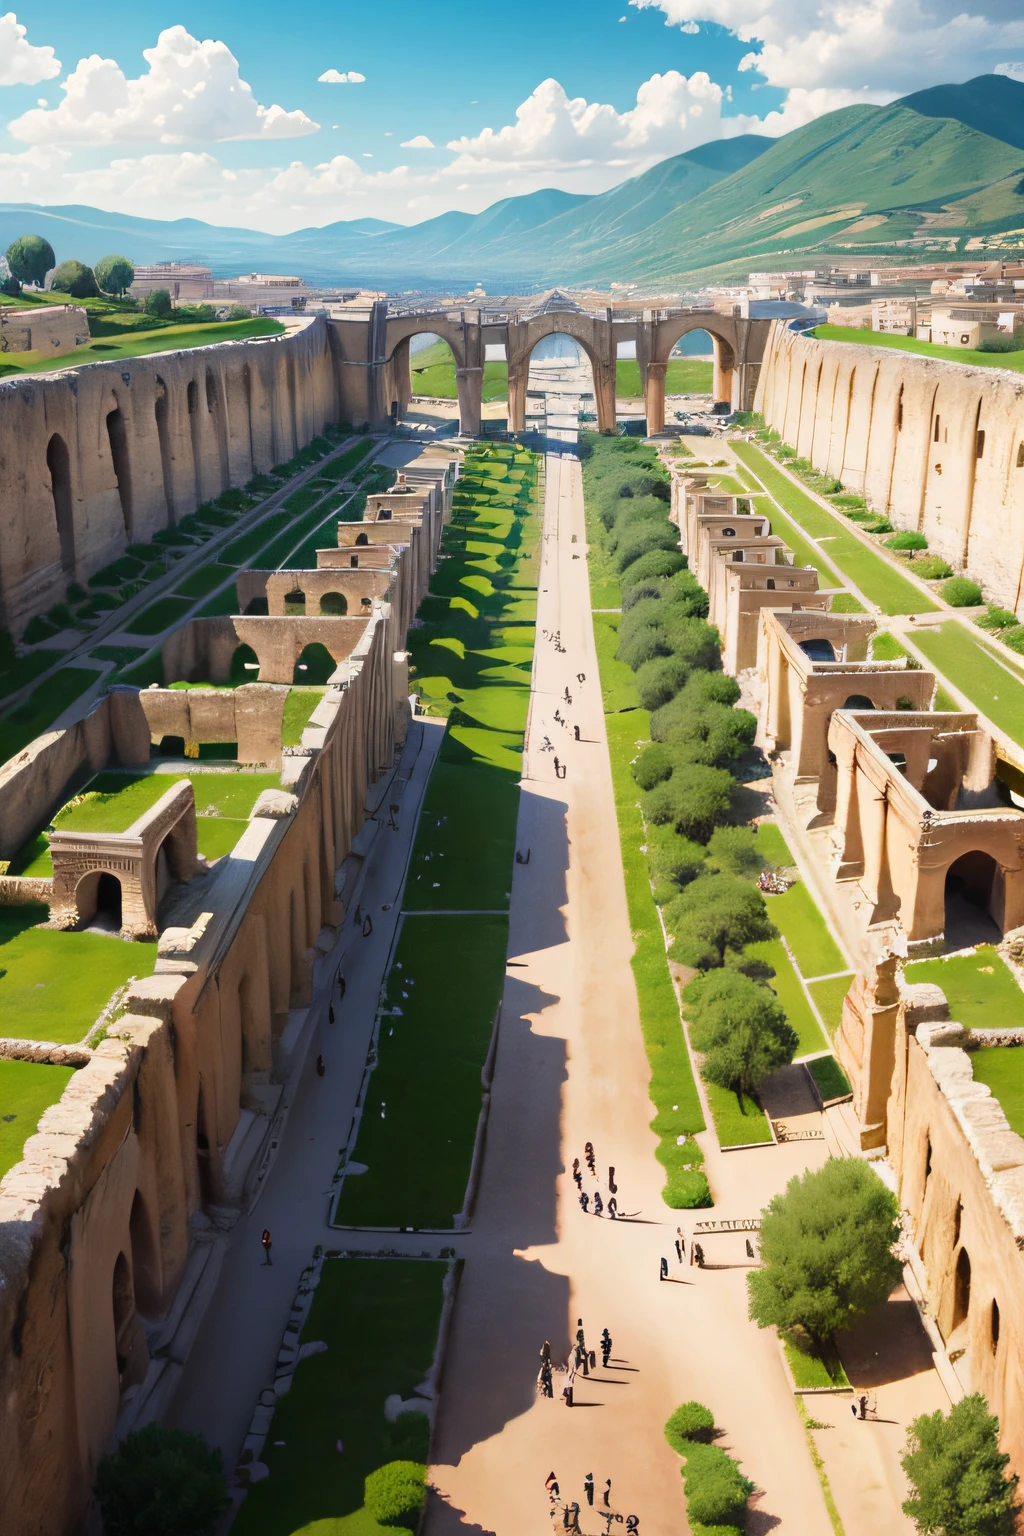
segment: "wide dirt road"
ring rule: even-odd
[[[679,1402],[695,1397],[711,1407],[729,1448],[763,1492],[748,1529],[757,1534],[779,1527],[806,1536],[829,1536],[831,1527],[774,1340],[747,1323],[743,1268],[698,1271],[675,1263],[676,1215],[663,1206],[635,991],[629,963],[631,946],[590,611],[579,463],[554,451],[549,454],[533,700],[527,738],[518,848],[512,891],[510,952],[485,1160],[440,1399],[431,1479],[449,1503],[435,1502],[428,1521],[429,1536],[459,1528],[513,1536],[545,1530],[549,1507],[543,1479],[554,1470],[565,1501],[579,1500],[583,1532],[604,1531],[600,1493],[610,1477],[612,1511],[639,1516],[640,1532],[676,1536],[686,1529],[680,1462],[663,1438],[662,1425]],[[557,1361],[568,1354],[580,1316],[591,1348],[607,1325],[614,1340],[612,1368],[577,1378],[572,1410],[559,1400],[564,1378],[556,1374],[553,1402],[537,1395],[538,1353],[546,1337]],[[730,1180],[741,1182],[745,1159],[773,1159],[741,1208],[727,1202],[715,1215],[754,1215],[764,1198],[807,1162],[806,1150],[736,1153]],[[570,1167],[589,1139],[595,1147],[598,1179],[585,1175],[584,1188],[608,1198],[608,1165],[614,1165],[619,1209],[633,1220],[597,1219],[580,1211]],[[596,1479],[597,1503],[589,1510],[582,1489],[588,1471]],[[670,1284],[658,1281],[661,1255],[670,1259]],[[575,440],[575,401],[563,437]],[[564,655],[546,635],[560,634]],[[556,754],[567,776],[555,778]]]

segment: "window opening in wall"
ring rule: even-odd
[[[132,531],[132,506],[130,465],[126,426],[120,408],[116,408],[107,414],[106,422],[109,444],[125,530],[130,538]]]
[[[991,1316],[990,1320],[991,1340],[993,1352],[995,1352],[999,1343],[1000,1329],[1000,1311],[997,1300],[993,1299],[991,1306]]]
[[[286,594],[284,600],[284,610],[286,616],[304,616],[306,612],[306,597],[303,590],[296,588]]]
[[[361,607],[368,610],[372,608],[372,598],[368,596],[363,596],[361,599]]]
[[[952,1243],[954,1249],[958,1246],[960,1241],[963,1210],[962,1202],[958,1199],[954,1215],[954,1225]]]
[[[767,590],[776,590],[776,583],[774,578],[768,578],[766,584]]]
[[[896,424],[897,431],[903,430],[903,422],[904,418],[903,411],[903,404],[904,386],[901,386],[897,403]]]
[[[1019,469],[1024,467],[1024,440],[1018,446],[1016,461],[1016,467]]]
[[[832,662],[836,660],[835,650],[831,642],[825,638],[811,638],[799,642],[799,648],[812,660],[817,661]]]
[[[379,520],[390,520],[392,517],[392,513],[391,509],[383,508],[379,510]]]
[[[345,616],[348,611],[347,599],[344,594],[337,592],[327,592],[321,595],[320,604],[320,614],[331,616]]]
[[[369,542],[368,535],[364,532],[357,535],[355,542],[357,546],[367,546]]]
[[[742,549],[738,549],[733,551],[731,557],[732,561],[737,562],[744,562],[744,552]]]
[[[188,383],[187,390],[187,408],[190,415],[195,413],[197,407],[198,397],[197,383],[193,380]]]
[[[925,1171],[924,1170],[925,1182],[930,1175],[932,1167],[932,1145],[929,1137],[926,1144]]]
[[[842,707],[843,709],[870,710],[874,710],[875,706],[869,697],[864,695],[855,694],[848,696]]]
[[[46,463],[50,475],[51,487],[57,529],[62,570],[67,573],[73,572],[75,564],[74,528],[69,453],[63,438],[55,433],[49,440],[46,451]]]
[[[207,369],[205,377],[206,401],[208,411],[212,413],[216,411],[217,404],[216,389],[213,376],[211,371]]]
[[[981,460],[984,454],[985,440],[985,430],[979,429],[976,434],[976,459]]]
[[[936,414],[934,425],[934,440],[937,444],[940,440],[940,417]]]
[[[968,1316],[970,1304],[971,1274],[971,1262],[966,1249],[961,1247],[957,1260],[955,1275],[953,1320],[952,1327],[954,1331]]]
[[[358,555],[350,555],[350,568],[357,568],[359,559]]]
[[[725,527],[721,531],[723,537],[736,537],[736,529],[729,527]]]

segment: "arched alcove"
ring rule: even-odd
[[[246,644],[240,644],[235,651],[230,664],[229,677],[230,684],[237,685],[248,682],[255,682],[259,680],[259,660],[253,648]]]
[[[152,1226],[141,1192],[137,1190],[133,1201],[129,1224],[129,1231],[131,1247],[134,1302],[136,1310],[144,1316],[155,1317],[158,1313],[161,1292],[159,1262]]]
[[[1003,893],[1003,876],[999,865],[993,856],[981,850],[973,850],[962,855],[949,866],[945,880],[945,930],[947,947],[960,948],[972,944],[1001,942],[1002,937]]]
[[[259,595],[250,599],[244,610],[244,615],[255,616],[267,616],[269,612],[268,598],[264,595]]]
[[[165,382],[158,374],[155,381],[156,390],[154,407],[161,461],[162,477],[169,524],[173,526],[174,520],[172,460],[170,440],[168,394]]]
[[[954,1299],[951,1331],[955,1331],[968,1317],[970,1307],[971,1285],[971,1262],[966,1248],[961,1248],[957,1258],[954,1280]]]
[[[293,673],[293,684],[303,684],[321,686],[326,684],[338,665],[327,649],[319,641],[306,646],[296,662]]]
[[[126,425],[119,406],[107,413],[106,426],[112,462],[117,485],[124,527],[130,542],[132,534],[133,511],[130,463]]]
[[[122,889],[120,880],[109,871],[93,871],[81,878],[76,888],[75,901],[81,927],[94,926],[105,928],[113,932],[119,932],[122,926]]]
[[[70,461],[67,445],[62,437],[55,433],[49,439],[46,451],[46,464],[49,472],[62,569],[67,574],[73,573],[75,565],[75,546]]]
[[[115,1262],[112,1279],[111,1290],[116,1366],[119,1390],[122,1393],[142,1380],[148,1364],[148,1354],[144,1333],[136,1309],[131,1266],[124,1252],[120,1252]]]
[[[360,547],[367,546],[369,543],[368,535],[364,532],[360,532],[356,537],[355,544]]]
[[[306,616],[306,595],[302,589],[296,586],[286,593],[284,599],[284,611],[286,616]]]
[[[326,592],[321,595],[320,602],[320,614],[327,616],[345,616],[348,612],[348,604],[345,595],[339,592]]]
[[[836,658],[834,647],[828,638],[810,638],[798,642],[799,648],[813,661],[834,662]]]
[[[875,706],[873,702],[868,696],[860,694],[851,694],[847,698],[842,706],[843,709],[858,710],[874,710]]]

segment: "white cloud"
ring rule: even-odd
[[[993,72],[998,75],[1005,75],[1024,84],[1024,62],[1020,61],[1006,62],[997,64]]]
[[[340,72],[332,67],[318,77],[318,82],[336,84],[365,83],[366,76],[356,71]]]
[[[432,149],[436,147],[426,134],[420,134],[407,141],[401,141],[401,147],[415,149]]]
[[[847,0],[825,5],[819,0],[713,0],[628,0],[637,9],[660,9],[669,24],[691,30],[699,21],[713,21],[729,29],[743,42],[760,45],[742,58],[739,68],[759,71],[771,85],[791,90],[825,87],[858,91],[869,80],[874,95],[863,99],[886,99],[949,79],[959,80],[990,70],[999,53],[1024,46],[1024,21],[1019,0],[986,0],[984,15],[966,11],[962,0]]]
[[[27,28],[17,21],[16,13],[10,12],[0,17],[0,85],[32,85],[59,75],[62,67],[51,46],[35,46],[27,42]]]
[[[75,144],[154,141],[166,144],[251,139],[280,139],[313,133],[319,126],[300,110],[288,111],[277,105],[265,107],[255,101],[250,85],[240,79],[238,62],[225,44],[210,40],[200,42],[179,25],[161,32],[154,48],[142,51],[150,70],[137,79],[127,79],[115,61],[94,55],[82,60],[62,85],[65,98],[55,110],[32,109],[9,124],[9,131],[16,139],[33,144],[64,142]]]

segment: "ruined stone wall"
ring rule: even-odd
[[[60,600],[72,579],[82,583],[135,542],[145,542],[224,490],[289,459],[340,414],[335,361],[324,320],[316,319],[288,334],[86,366],[47,376],[0,381],[0,577],[0,623],[18,635],[32,616]]]
[[[790,331],[775,321],[754,404],[772,428],[816,466],[866,496],[872,507],[886,514],[898,528],[923,531],[932,551],[983,582],[992,601],[1024,615],[1024,377],[1000,368],[977,368],[896,350],[810,338]]]

